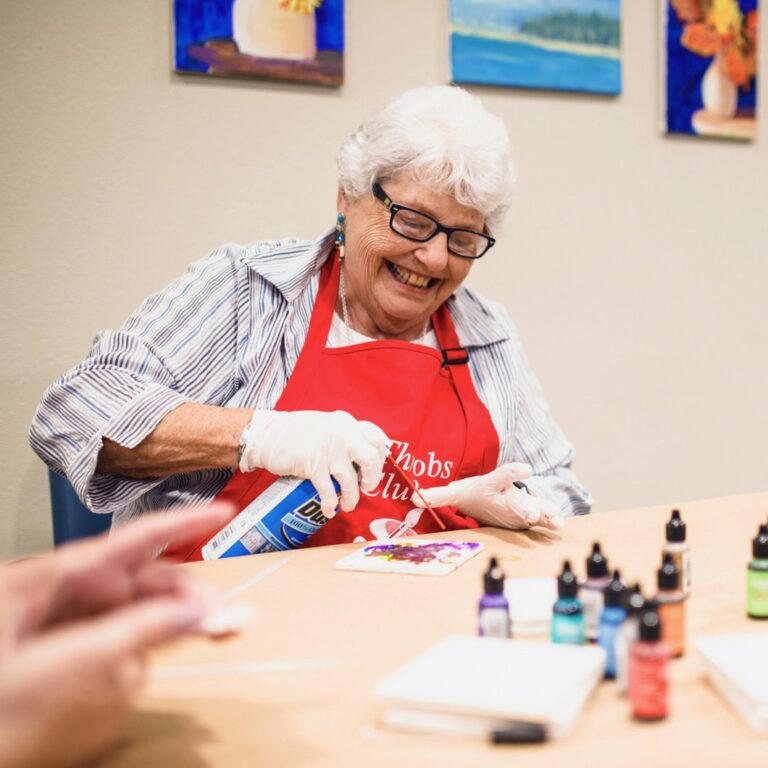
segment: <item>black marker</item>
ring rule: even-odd
[[[514,724],[507,728],[498,729],[491,731],[491,743],[500,745],[509,744],[534,743],[541,743],[547,740],[547,733],[544,725],[533,723],[526,723],[523,722]]]

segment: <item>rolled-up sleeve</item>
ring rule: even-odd
[[[118,331],[102,331],[95,339],[86,359],[58,379],[43,395],[30,428],[30,445],[49,467],[68,478],[83,501],[94,512],[112,513],[139,497],[161,482],[162,478],[136,479],[98,473],[95,468],[104,437],[130,449],[146,438],[169,412],[188,401],[223,405],[237,388],[236,359],[238,345],[247,341],[241,337],[248,325],[241,316],[247,303],[247,270],[239,266],[237,246],[224,246],[191,266],[180,279],[146,300]]]

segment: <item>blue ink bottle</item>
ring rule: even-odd
[[[511,625],[509,611],[509,603],[504,594],[504,574],[496,558],[492,556],[488,569],[483,576],[484,594],[480,601],[478,609],[478,635],[486,637],[507,638],[511,637]]]
[[[587,579],[580,585],[579,596],[583,604],[585,616],[587,640],[597,641],[599,620],[604,601],[604,592],[610,581],[608,562],[603,554],[599,543],[594,541],[591,553],[586,561]]]
[[[605,678],[614,679],[617,675],[616,642],[618,633],[627,616],[624,604],[624,595],[627,587],[621,579],[619,570],[614,570],[612,578],[604,592],[604,606],[600,616],[598,631],[598,643],[606,651],[606,659]]]
[[[585,618],[581,602],[578,597],[578,582],[568,560],[563,563],[563,569],[558,579],[558,598],[554,605],[551,626],[551,638],[553,643],[582,644],[586,643]]]

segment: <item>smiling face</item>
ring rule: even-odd
[[[341,190],[338,197],[338,209],[346,218],[344,276],[351,325],[356,331],[373,338],[396,338],[411,340],[421,336],[431,314],[458,288],[470,271],[472,260],[456,256],[447,251],[446,233],[439,233],[429,241],[422,243],[411,241],[392,231],[389,226],[390,212],[384,204],[369,194],[356,201],[349,201]],[[401,176],[381,184],[393,202],[428,214],[445,226],[458,227],[483,232],[484,218],[477,210],[460,204],[452,197],[438,193],[407,177]]]

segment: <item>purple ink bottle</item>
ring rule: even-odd
[[[504,594],[504,574],[495,557],[492,557],[483,578],[484,586],[484,594],[479,603],[478,616],[478,632],[480,636],[503,638],[509,638],[511,634],[511,628],[508,601]]]

